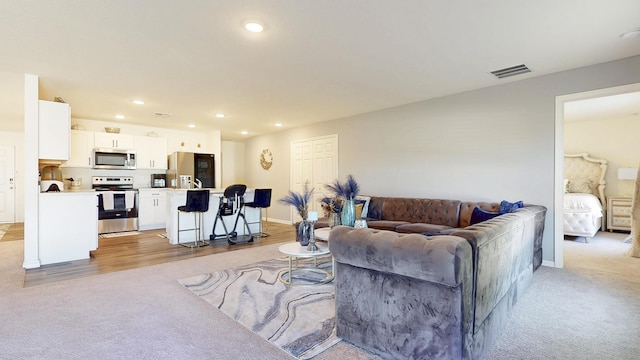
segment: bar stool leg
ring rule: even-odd
[[[269,236],[268,229],[268,208],[265,208],[265,230],[267,231],[262,232],[261,236],[267,237]],[[261,219],[261,226],[262,224],[262,217]]]

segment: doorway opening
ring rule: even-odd
[[[545,265],[561,268],[564,267],[563,247],[564,243],[563,225],[564,221],[563,216],[563,209],[564,187],[563,181],[565,144],[564,145],[565,123],[564,105],[568,102],[591,99],[640,91],[640,83],[633,84],[578,93],[565,95],[556,97],[555,133],[554,174],[554,257],[554,261],[550,263],[545,262]]]

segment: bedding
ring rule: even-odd
[[[564,211],[579,212],[590,212],[596,215],[602,216],[603,207],[599,199],[592,194],[578,193],[567,193],[564,197],[564,205],[563,207]]]
[[[605,197],[604,193],[606,185],[605,177],[607,166],[607,160],[590,158],[587,153],[571,155],[565,155],[564,160],[564,197],[563,212],[564,222],[563,227],[564,235],[581,236],[586,238],[593,237],[601,227],[604,228]]]

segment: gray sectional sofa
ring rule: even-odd
[[[404,234],[394,231],[371,229],[357,229],[341,226],[332,229],[328,243],[336,263],[336,307],[337,335],[345,340],[388,359],[478,359],[495,339],[513,306],[531,282],[534,269],[534,244],[542,241],[546,207],[530,205],[517,210],[474,225],[446,229],[446,234],[430,236],[416,233]],[[452,212],[460,215],[460,207]]]

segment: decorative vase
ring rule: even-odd
[[[341,221],[342,225],[353,227],[355,222],[355,204],[352,198],[347,200],[346,199],[342,209],[341,216]]]
[[[309,243],[311,237],[312,225],[311,223],[305,220],[303,220],[303,221],[299,223],[298,228],[296,234],[296,241],[300,242],[301,247],[302,246],[307,246]]]
[[[354,228],[368,228],[368,225],[365,218],[358,218],[360,219],[356,219],[354,224]]]
[[[330,228],[334,228],[333,227],[341,224],[340,213],[330,212],[328,218],[328,224]]]

